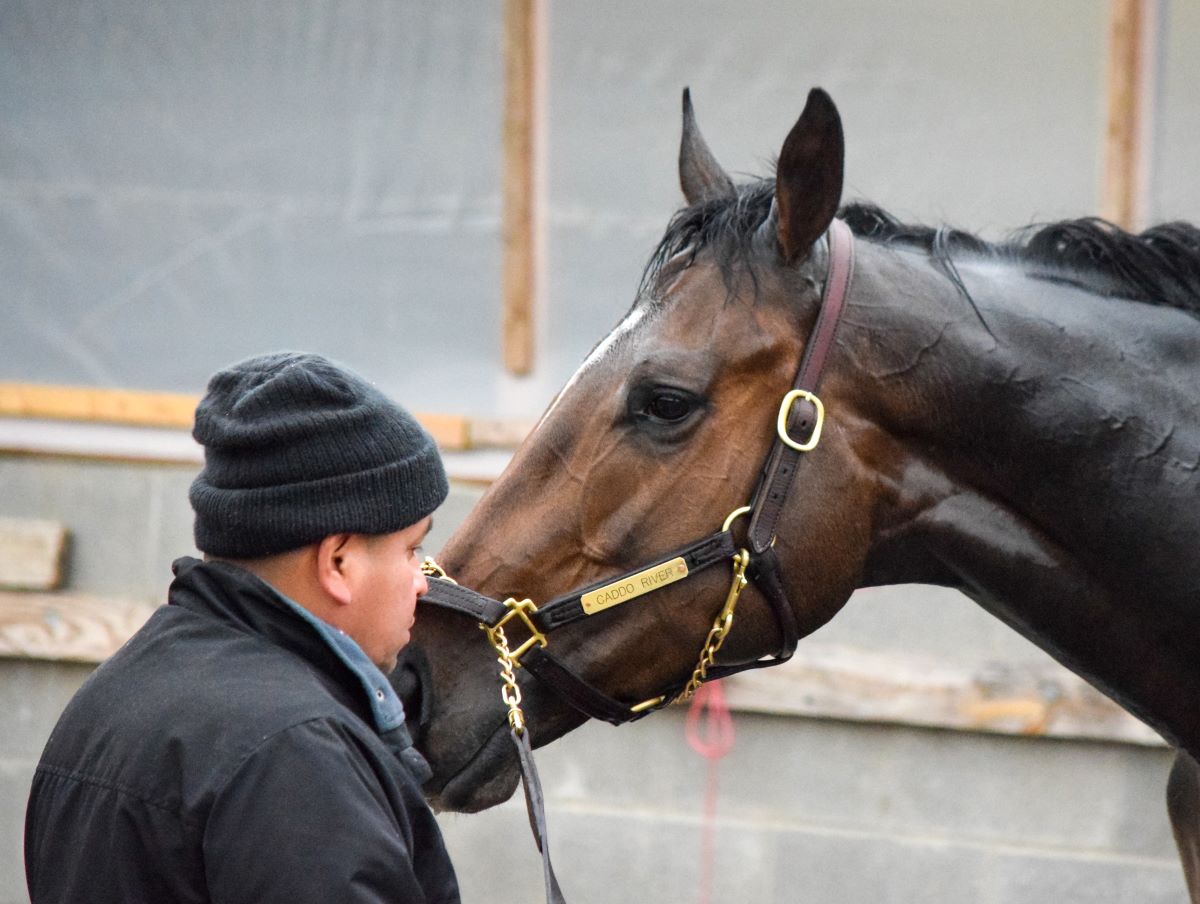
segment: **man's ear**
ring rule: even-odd
[[[316,557],[317,579],[320,585],[327,595],[339,605],[347,605],[352,601],[353,595],[352,570],[353,542],[354,535],[346,533],[327,536],[318,544]]]

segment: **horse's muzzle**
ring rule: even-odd
[[[445,779],[441,778],[438,764],[433,764],[434,776],[425,788],[426,797],[434,810],[469,813],[476,812],[498,805],[509,799],[515,791],[520,779],[519,765],[514,749],[507,721],[501,721],[492,734],[460,770]]]

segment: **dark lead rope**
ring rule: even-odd
[[[565,900],[552,866],[549,848],[547,823],[545,815],[544,798],[529,739],[529,732],[527,728],[522,734],[512,730],[510,734],[516,748],[521,771],[529,821],[536,845],[542,858],[547,904],[565,904]]]

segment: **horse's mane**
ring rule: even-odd
[[[881,244],[909,247],[926,252],[965,294],[951,257],[966,253],[1030,265],[1031,276],[1070,281],[1096,293],[1178,308],[1200,317],[1200,229],[1182,221],[1163,223],[1134,235],[1100,218],[1088,217],[1023,227],[1003,242],[992,243],[961,229],[904,223],[873,204],[858,202],[841,207],[838,214],[858,237]],[[754,239],[770,214],[774,193],[774,180],[764,179],[740,185],[735,195],[687,207],[676,213],[647,265],[642,280],[643,290],[651,286],[667,261],[682,254],[689,264],[702,249],[711,250],[730,287],[739,271],[754,274],[758,249]]]

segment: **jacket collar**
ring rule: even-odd
[[[215,614],[236,628],[262,637],[297,654],[335,681],[342,690],[353,698],[359,709],[366,709],[377,732],[397,753],[422,783],[429,776],[429,767],[415,748],[406,727],[403,704],[385,675],[349,635],[323,621],[255,575],[229,562],[200,560],[183,556],[172,564],[175,579],[170,589],[169,604],[208,614]]]

